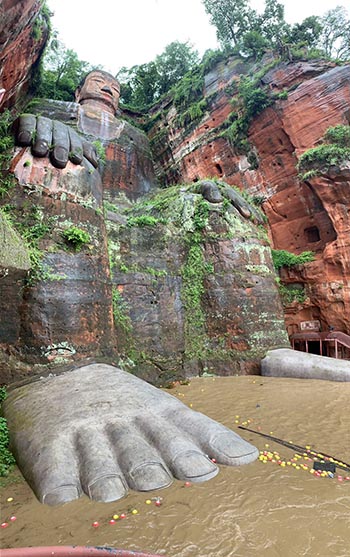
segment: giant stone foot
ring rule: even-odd
[[[80,497],[84,491],[93,500],[107,502],[117,500],[126,495],[129,488],[139,491],[147,491],[167,487],[172,481],[173,477],[194,482],[207,481],[219,472],[211,458],[224,465],[238,465],[251,462],[258,457],[258,450],[230,430],[202,414],[191,410],[174,397],[115,367],[103,364],[91,364],[75,370],[20,387],[9,393],[5,406],[10,432],[12,447],[22,472],[41,502],[51,505],[64,503]]]
[[[350,361],[326,357],[289,349],[276,349],[267,352],[267,353],[261,364],[262,375],[267,376],[316,379],[338,381],[350,381]]]

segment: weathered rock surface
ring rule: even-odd
[[[27,275],[31,266],[29,254],[25,244],[22,239],[16,232],[6,218],[0,212],[0,289],[1,293],[0,300],[0,335],[0,376],[12,379],[15,374],[10,361],[11,347],[17,343],[19,338],[21,321],[20,314],[20,308],[22,300],[22,293]],[[6,358],[2,353],[1,347],[8,348]]]
[[[30,81],[34,73],[48,36],[48,27],[46,18],[43,14],[42,2],[38,0],[2,0],[0,7],[0,108],[10,107],[24,99],[30,85]]]
[[[4,354],[11,357],[12,366],[8,365],[0,371],[6,374],[11,370],[10,378],[15,375],[13,362],[17,360],[16,369],[17,377],[59,365],[68,364],[94,355],[111,356],[114,352],[113,321],[111,307],[111,292],[109,276],[109,265],[102,207],[102,186],[99,173],[87,160],[81,166],[69,163],[64,170],[55,169],[47,158],[33,158],[28,148],[17,148],[12,167],[18,183],[6,200],[10,205],[11,217],[21,229],[24,237],[38,238],[31,250],[34,257],[31,271],[26,277],[11,304],[11,312],[17,316],[15,323],[7,307],[3,314],[10,318],[4,319],[0,341]],[[89,234],[89,241],[79,250],[63,237],[64,231],[73,227]],[[5,293],[1,282],[1,299]],[[8,377],[2,375],[2,381],[8,381]]]
[[[143,197],[145,193],[156,186],[146,135],[125,122],[113,119],[105,128],[103,143],[107,156],[100,173],[86,160],[76,166],[69,161],[65,169],[53,168],[49,158],[33,158],[29,148],[17,147],[11,168],[18,182],[8,199],[14,220],[20,222],[25,235],[30,228],[40,231],[38,246],[43,255],[29,277],[17,306],[20,324],[9,345],[4,334],[3,348],[21,363],[19,369],[22,374],[74,363],[85,358],[117,358],[117,352],[141,376],[158,383],[205,371],[227,374],[259,372],[259,360],[268,348],[287,342],[266,233],[259,223],[259,213],[236,192],[209,182],[182,189],[177,187]],[[49,102],[36,103],[35,110],[44,116],[59,117],[80,131],[82,126],[90,141],[96,131],[96,119],[74,103]],[[88,233],[91,240],[78,251],[63,238],[64,232],[72,227]],[[107,211],[103,212],[103,197]]]
[[[154,167],[161,182],[194,182],[207,177],[221,178],[262,199],[273,247],[296,252],[315,250],[316,261],[281,273],[284,282],[306,287],[307,301],[288,304],[285,317],[289,334],[297,330],[301,321],[319,319],[324,329],[330,325],[347,333],[350,327],[349,240],[349,168],[345,165],[304,183],[298,179],[296,161],[301,152],[319,143],[328,126],[349,123],[350,76],[349,65],[338,67],[323,61],[281,63],[264,74],[260,82],[273,93],[289,91],[252,121],[248,133],[251,152],[241,155],[222,134],[232,110],[231,101],[241,75],[248,74],[249,66],[230,58],[206,74],[203,89],[209,103],[203,118],[180,127],[177,110],[168,98],[162,101],[160,116],[150,134],[154,161],[145,134],[121,118],[101,114],[99,107],[43,100],[32,110],[67,123],[91,140],[99,138],[107,159],[97,172],[86,160],[81,166],[69,163],[63,171],[52,167],[48,159],[34,159],[27,148],[17,149],[11,167],[19,184],[2,204],[8,204],[23,229],[41,230],[37,246],[43,254],[27,274],[28,255],[22,250],[24,264],[16,263],[9,273],[7,263],[2,266],[2,299],[12,299],[10,320],[5,320],[0,339],[3,380],[91,357],[124,358],[126,366],[137,365],[138,373],[152,381],[163,382],[189,374],[213,371],[225,374],[259,372],[259,360],[269,348],[287,344],[271,257],[264,231],[248,219],[257,215],[236,207],[224,196],[192,186],[157,194]],[[13,105],[27,89],[29,75],[27,71],[39,55],[46,36],[45,18],[39,13],[39,1],[6,1],[2,3],[3,26],[0,36],[2,46],[0,86],[7,90],[1,105]],[[88,233],[90,239],[79,251],[64,240],[63,232],[73,226]]]
[[[104,119],[105,132],[99,146],[107,151],[106,162],[100,165],[100,173],[85,158],[82,164],[68,163],[64,169],[56,169],[47,157],[41,158],[33,157],[29,148],[16,148],[10,169],[19,183],[1,203],[9,206],[12,219],[19,224],[24,235],[39,234],[35,246],[41,252],[14,303],[13,310],[17,317],[16,326],[5,319],[0,342],[3,354],[2,381],[7,383],[14,375],[18,377],[69,364],[91,357],[108,358],[111,362],[117,355],[113,323],[112,296],[107,240],[103,211],[103,194],[108,200],[135,198],[155,187],[156,182],[147,139],[144,133],[123,121],[111,117],[109,122]],[[84,131],[90,141],[99,139],[101,129],[95,130],[97,116],[76,103],[67,103],[56,101],[35,102],[33,109],[42,115],[68,123],[80,132]],[[89,241],[78,250],[64,239],[64,232],[73,227],[89,235]],[[118,161],[108,160],[108,152],[118,151]],[[101,173],[105,183],[105,190],[102,186]],[[124,153],[124,165],[120,164]]]
[[[154,382],[166,382],[172,379],[175,373],[183,376],[206,372],[223,374],[259,373],[261,358],[270,346],[288,345],[270,251],[265,232],[241,215],[230,203],[220,202],[211,203],[203,200],[199,185],[170,188],[135,205],[127,212],[128,222],[112,216],[108,224],[113,283],[117,298],[118,311],[116,317],[120,353],[135,366],[134,372]]]
[[[300,154],[319,143],[327,128],[339,124],[348,125],[350,121],[350,65],[336,66],[332,63],[318,60],[314,61],[282,62],[261,77],[261,85],[269,87],[272,95],[287,90],[287,98],[278,99],[251,122],[248,137],[251,147],[250,156],[239,154],[220,133],[229,125],[225,121],[233,109],[229,103],[240,76],[248,71],[236,59],[221,63],[206,76],[204,92],[209,102],[209,108],[199,122],[180,127],[176,108],[169,105],[163,108],[151,134],[155,156],[164,172],[158,172],[162,180],[183,182],[209,177],[219,177],[262,199],[264,211],[268,218],[272,246],[277,249],[284,249],[297,254],[308,249],[316,253],[316,262],[284,272],[282,278],[286,283],[306,286],[307,299],[303,305],[296,303],[286,309],[286,323],[290,334],[299,329],[301,321],[320,320],[323,331],[331,325],[344,332],[350,331],[349,232],[349,168],[335,169],[332,174],[304,182],[299,179],[296,164]]]

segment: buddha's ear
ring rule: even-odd
[[[75,91],[75,98],[76,102],[79,102],[80,94],[81,90],[81,86],[78,86]]]

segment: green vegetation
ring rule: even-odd
[[[51,273],[49,268],[42,263],[43,253],[40,248],[40,242],[43,238],[51,233],[55,222],[55,217],[50,217],[43,214],[42,208],[34,203],[29,202],[25,202],[22,207],[17,207],[12,204],[6,204],[1,207],[2,214],[7,220],[10,226],[14,228],[19,234],[28,249],[31,264],[31,268],[26,281],[29,286],[39,280],[52,280],[61,279],[62,277]]]
[[[181,270],[182,280],[182,295],[185,311],[185,328],[186,350],[187,357],[196,359],[200,359],[203,355],[205,351],[205,344],[206,336],[204,328],[205,322],[205,315],[202,306],[202,297],[204,293],[204,280],[205,276],[213,272],[213,265],[205,262],[203,250],[203,245],[204,239],[202,233],[208,224],[209,216],[209,203],[200,197],[196,202],[195,209],[192,218],[194,231],[187,233],[185,237],[185,245],[187,252],[186,261]]]
[[[255,79],[251,79],[247,77],[242,77],[239,86],[239,95],[243,103],[245,113],[245,117],[250,121],[259,114],[273,102],[265,90],[258,86],[258,82],[256,78]]]
[[[179,195],[179,191],[180,185],[176,185],[167,188],[161,191],[150,199],[144,199],[140,201],[137,201],[131,209],[125,212],[131,211],[137,215],[138,212],[142,213],[141,216],[145,214],[148,211],[151,215],[154,211],[155,214],[165,214],[174,201],[178,199]],[[162,219],[166,218],[166,214]],[[160,219],[156,216],[157,220]]]
[[[90,235],[85,231],[75,226],[71,226],[63,231],[62,235],[66,242],[73,247],[76,251],[80,251],[84,245],[90,242]]]
[[[202,70],[203,74],[205,75],[211,71],[215,66],[221,62],[226,61],[230,53],[232,53],[230,48],[222,50],[216,50],[208,49],[204,54],[201,62]]]
[[[298,169],[301,170],[311,166],[317,166],[320,170],[331,166],[338,165],[350,159],[350,148],[340,147],[337,145],[332,144],[328,145],[321,145],[311,149],[302,154],[298,163]]]
[[[205,107],[196,103],[202,98],[203,77],[214,65],[231,55],[258,60],[268,51],[273,51],[275,55],[287,59],[323,56],[346,61],[350,56],[350,23],[346,9],[340,6],[326,12],[323,17],[311,16],[299,23],[292,25],[287,24],[284,18],[284,5],[274,0],[267,0],[261,13],[251,8],[249,0],[202,0],[211,22],[215,26],[222,49],[217,51],[210,50],[206,51],[200,64],[198,53],[190,43],[173,42],[167,45],[162,53],[156,57],[154,61],[129,68],[123,67],[117,76],[121,84],[121,102],[132,110],[145,113],[157,101],[164,98],[171,92],[177,106],[182,105],[181,113],[188,111],[183,121],[188,123],[200,118]],[[40,97],[71,101],[74,97],[74,91],[86,73],[95,68],[85,61],[81,61],[73,50],[67,49],[57,36],[57,32],[53,32],[45,52],[41,71],[36,88],[36,94]],[[44,1],[42,7],[34,24],[33,35],[36,41],[41,38],[44,26],[50,27],[50,12]]]
[[[226,138],[229,142],[232,147],[236,148],[238,153],[248,153],[250,149],[249,143],[247,139],[247,136],[249,125],[248,119],[241,117],[235,120],[227,129],[222,132],[222,136]]]
[[[31,34],[34,41],[39,41],[42,39],[44,31],[47,30],[51,33],[51,23],[50,18],[53,14],[47,5],[45,0],[42,0],[41,4],[41,8],[36,17],[34,21]]]
[[[15,464],[15,460],[9,449],[9,435],[6,418],[0,416],[0,477],[7,476],[11,468]],[[7,394],[5,387],[0,387],[0,409],[2,401],[6,398]]]
[[[288,91],[286,90],[284,90],[280,92],[276,94],[275,94],[274,98],[277,100],[286,100],[288,97]]]
[[[186,239],[186,243],[188,249],[186,261],[182,269],[182,281],[183,279],[182,294],[185,311],[185,327],[186,353],[189,358],[199,358],[203,351],[203,345],[205,338],[204,326],[205,322],[205,318],[201,303],[202,297],[204,293],[204,286],[203,282],[206,272],[203,253],[201,232],[197,231],[188,235]]]
[[[350,126],[342,125],[340,124],[333,127],[329,127],[326,131],[325,136],[325,140],[330,144],[334,144],[340,147],[350,148]]]
[[[132,331],[132,324],[127,312],[128,307],[120,292],[116,287],[113,287],[112,292],[112,296],[113,312],[114,322],[116,327],[123,332],[123,334],[129,338]]]
[[[206,99],[202,99],[199,101],[189,106],[187,110],[182,113],[180,112],[177,118],[177,124],[182,127],[188,126],[191,123],[196,122],[201,119],[204,115],[208,104]]]
[[[121,101],[127,105],[141,111],[145,110],[161,97],[167,93],[175,85],[187,74],[193,70],[198,63],[198,54],[188,42],[182,43],[176,41],[167,45],[163,53],[157,56],[155,60],[150,63],[134,66],[130,69],[122,68],[117,77],[121,83]]]
[[[298,265],[304,264],[315,260],[313,251],[305,251],[298,255],[292,253],[285,250],[278,250],[272,249],[272,256],[275,269],[278,270],[283,267],[292,267]]]
[[[104,200],[103,203],[103,207],[105,211],[109,211],[117,213],[120,213],[120,208],[116,206],[117,205],[111,203],[107,200]]]
[[[334,9],[327,11],[319,21],[321,29],[317,45],[326,56],[338,60],[348,60],[350,57],[350,23],[347,10],[342,6],[336,6]]]
[[[203,199],[200,199],[197,203],[195,212],[193,216],[193,224],[196,231],[200,231],[202,230],[207,226],[209,217],[209,203]]]
[[[269,96],[268,92],[259,85],[260,79],[260,74],[253,77],[255,78],[245,77],[241,77],[238,87],[237,96],[233,99],[237,105],[238,112],[234,111],[232,112],[226,122],[228,126],[221,135],[227,139],[232,146],[236,149],[238,153],[242,153],[249,154],[251,167],[252,169],[256,169],[258,165],[257,157],[252,154],[250,145],[247,139],[248,130],[252,119],[262,112],[266,108],[274,102],[273,98]],[[266,66],[264,73],[269,69]]]
[[[304,180],[310,179],[325,172],[332,166],[338,166],[345,162],[350,161],[350,126],[339,125],[328,128],[323,139],[328,142],[313,148],[306,151],[300,156],[297,167],[301,177]]]
[[[127,221],[127,226],[130,227],[136,226],[139,227],[149,226],[153,227],[157,225],[159,223],[166,224],[166,219],[153,217],[152,215],[143,214],[138,216],[133,217],[129,217]]]
[[[100,140],[96,140],[92,142],[96,150],[97,155],[99,160],[103,163],[107,162],[106,161],[106,153],[105,148]]]
[[[149,266],[145,268],[144,271],[145,272],[156,278],[160,278],[164,277],[168,275],[168,273],[165,269],[161,270],[151,267],[149,267]]]
[[[283,306],[287,306],[295,302],[301,303],[301,304],[305,302],[306,298],[305,288],[299,288],[292,285],[288,285],[280,283],[279,286],[279,290]]]
[[[19,218],[15,224],[15,227],[20,234],[22,238],[26,241],[29,246],[38,247],[38,241],[44,237],[48,233],[52,230],[54,219],[49,217],[45,218],[40,207],[34,204],[29,205],[27,204],[21,209],[23,210],[16,212]]]
[[[34,92],[37,97],[57,100],[70,101],[74,100],[75,91],[84,76],[90,71],[97,68],[92,66],[88,63],[79,59],[75,51],[66,48],[64,44],[57,38],[57,33],[53,33],[51,39],[46,47],[44,56],[41,64],[40,73],[38,77]]]
[[[346,60],[350,57],[350,23],[346,9],[340,6],[326,12],[323,17],[310,16],[302,22],[291,25],[287,24],[284,18],[284,5],[274,0],[265,0],[264,12],[260,13],[250,7],[250,0],[202,0],[204,7],[216,29],[218,39],[223,47],[233,47],[235,52],[258,59],[269,49],[273,49],[279,54],[291,59],[298,50],[303,52],[304,57],[309,52],[317,52],[318,56],[324,56],[337,59]]]
[[[15,184],[15,180],[12,174],[9,173],[9,167],[12,156],[12,152],[14,145],[14,140],[10,130],[13,119],[9,111],[5,110],[0,117],[0,199],[6,196],[10,190]]]
[[[195,70],[186,74],[173,88],[173,99],[176,107],[181,108],[186,108],[197,101],[197,100],[203,96],[204,80],[204,76],[199,65]]]

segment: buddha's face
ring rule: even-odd
[[[100,104],[103,104],[115,113],[118,107],[120,92],[120,86],[118,81],[112,76],[104,72],[96,71],[92,71],[86,78],[81,88],[78,88],[76,92],[76,101],[82,104],[88,101],[96,101]]]

